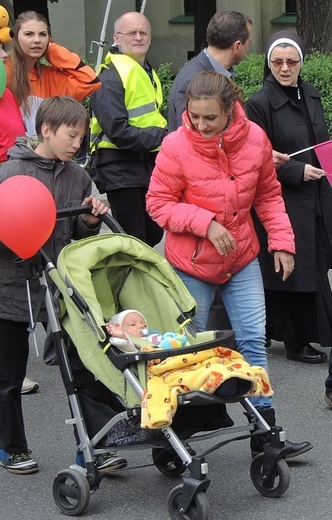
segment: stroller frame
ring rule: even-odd
[[[244,409],[249,420],[245,425],[225,427],[207,432],[197,432],[182,440],[170,425],[159,430],[161,441],[149,440],[143,445],[122,446],[125,450],[147,448],[152,448],[152,456],[154,464],[160,472],[168,476],[178,477],[182,475],[182,483],[174,487],[168,496],[168,506],[170,517],[174,519],[208,520],[209,506],[206,492],[210,484],[206,456],[231,442],[270,432],[270,441],[264,445],[264,452],[256,456],[251,463],[250,472],[251,479],[255,487],[265,497],[279,497],[287,490],[290,480],[290,471],[285,460],[288,450],[285,446],[285,433],[281,427],[277,426],[271,428],[247,398],[223,398],[197,391],[192,391],[178,395],[179,414],[181,407],[216,404],[239,403]],[[89,504],[91,491],[97,490],[103,477],[94,462],[94,456],[102,453],[109,452],[110,448],[98,447],[99,441],[118,423],[123,420],[139,418],[139,410],[137,406],[129,406],[109,420],[95,435],[90,438],[88,432],[78,388],[74,378],[68,355],[68,346],[61,322],[62,316],[62,299],[69,299],[77,311],[92,328],[95,326],[89,305],[78,291],[67,281],[62,280],[59,286],[59,271],[41,249],[42,270],[38,272],[41,287],[41,291],[45,293],[45,302],[54,345],[61,375],[67,395],[72,416],[66,423],[75,426],[79,443],[76,450],[84,455],[85,468],[75,464],[57,473],[53,483],[53,496],[56,504],[63,513],[70,516],[78,515],[85,511]],[[177,349],[149,352],[122,353],[115,347],[100,339],[99,344],[116,369],[121,372],[128,385],[141,400],[144,388],[138,377],[131,369],[133,364],[144,363],[154,359],[163,359],[178,355]],[[185,330],[198,340],[196,344],[181,348],[181,354],[192,353],[220,346],[228,346],[233,343],[234,335],[232,331],[213,331],[207,340],[200,341],[199,336],[189,325]],[[227,435],[232,437],[217,443],[200,455],[196,455],[188,443],[211,439]],[[58,210],[58,218],[65,218],[92,211],[90,206],[81,206],[68,210]],[[109,227],[113,234],[123,234],[123,230],[111,215],[107,214],[99,217]],[[60,289],[60,298],[56,299],[49,288],[49,277]],[[190,315],[184,311],[181,320],[186,320]],[[25,262],[32,265],[35,261],[35,257]],[[93,237],[97,242],[102,236]]]

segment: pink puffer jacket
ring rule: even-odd
[[[147,196],[147,209],[152,218],[166,230],[165,255],[171,264],[192,276],[207,282],[220,284],[226,282],[234,274],[246,266],[259,254],[259,242],[255,232],[251,215],[251,207],[254,206],[257,213],[267,230],[269,251],[286,251],[295,254],[294,234],[284,204],[272,159],[272,148],[264,131],[257,125],[248,120],[240,104],[236,102],[232,124],[227,130],[208,139],[203,138],[192,126],[185,112],[183,116],[183,126],[165,138],[157,158]],[[219,255],[213,244],[206,237],[209,226],[213,218],[226,228],[236,240],[237,248],[229,257]]]

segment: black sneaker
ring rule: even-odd
[[[37,463],[30,456],[31,451],[29,449],[27,452],[20,454],[10,454],[4,451],[5,450],[0,450],[0,465],[6,469],[11,473],[16,474],[29,474],[37,472],[39,468]]]
[[[123,469],[127,466],[127,460],[121,457],[119,457],[114,454],[108,453],[98,455],[93,459],[100,473],[104,474]]]
[[[121,457],[117,457],[115,453],[102,453],[94,457],[94,463],[97,467],[100,473],[105,474],[125,468],[127,465],[127,460]],[[86,467],[85,463],[85,459],[83,453],[79,453],[76,458],[76,464],[84,468]]]

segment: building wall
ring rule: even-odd
[[[108,0],[59,0],[59,3],[49,3],[49,10],[53,36],[55,40],[83,56],[91,63],[96,63],[99,47],[92,41],[99,42]],[[168,22],[172,19],[183,14],[183,0],[147,0],[145,12],[151,23],[153,36],[148,58],[154,67],[158,67],[160,63],[172,63],[172,71],[175,75],[179,69],[188,60],[188,52],[194,51],[194,25],[189,23],[181,24]],[[246,14],[253,20],[254,34],[250,52],[263,52],[265,44],[270,34],[285,27],[272,24],[271,20],[283,14],[286,0],[217,0],[217,10],[235,10]],[[136,0],[112,0],[105,38],[107,43],[103,49],[104,56],[112,42],[113,25],[116,18],[125,12],[136,10]],[[62,8],[66,2],[66,9]]]
[[[95,42],[99,42],[104,21],[107,6],[111,5],[108,21],[106,28],[105,37],[104,56],[112,42],[113,28],[114,22],[122,13],[135,10],[136,5],[135,0],[112,0],[109,5],[107,0],[59,0],[59,3],[49,3],[49,13],[52,29],[52,35],[57,42],[64,45],[73,51],[78,53],[91,63],[96,63],[98,54],[99,46]],[[62,9],[65,1],[66,8]]]
[[[188,51],[194,51],[194,28],[192,24],[175,24],[169,23],[170,19],[183,14],[183,2],[180,0],[147,0],[145,13],[151,21],[154,36],[153,43],[149,52],[149,57],[153,64],[157,63],[172,62],[172,72],[175,74],[182,65],[187,61]],[[274,26],[271,22],[271,20],[282,14],[285,8],[285,0],[217,0],[217,10],[220,11],[232,10],[244,13],[250,17],[253,22],[254,31],[253,34],[253,39],[250,50],[256,53],[263,52],[265,44],[270,34],[284,27]],[[155,8],[158,3],[158,9]]]

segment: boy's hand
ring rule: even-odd
[[[85,198],[82,203],[82,205],[91,205],[92,207],[92,214],[86,215],[82,215],[82,218],[86,223],[91,225],[98,224],[100,220],[97,216],[98,215],[106,214],[109,208],[108,207],[105,203],[93,196],[92,196]]]

